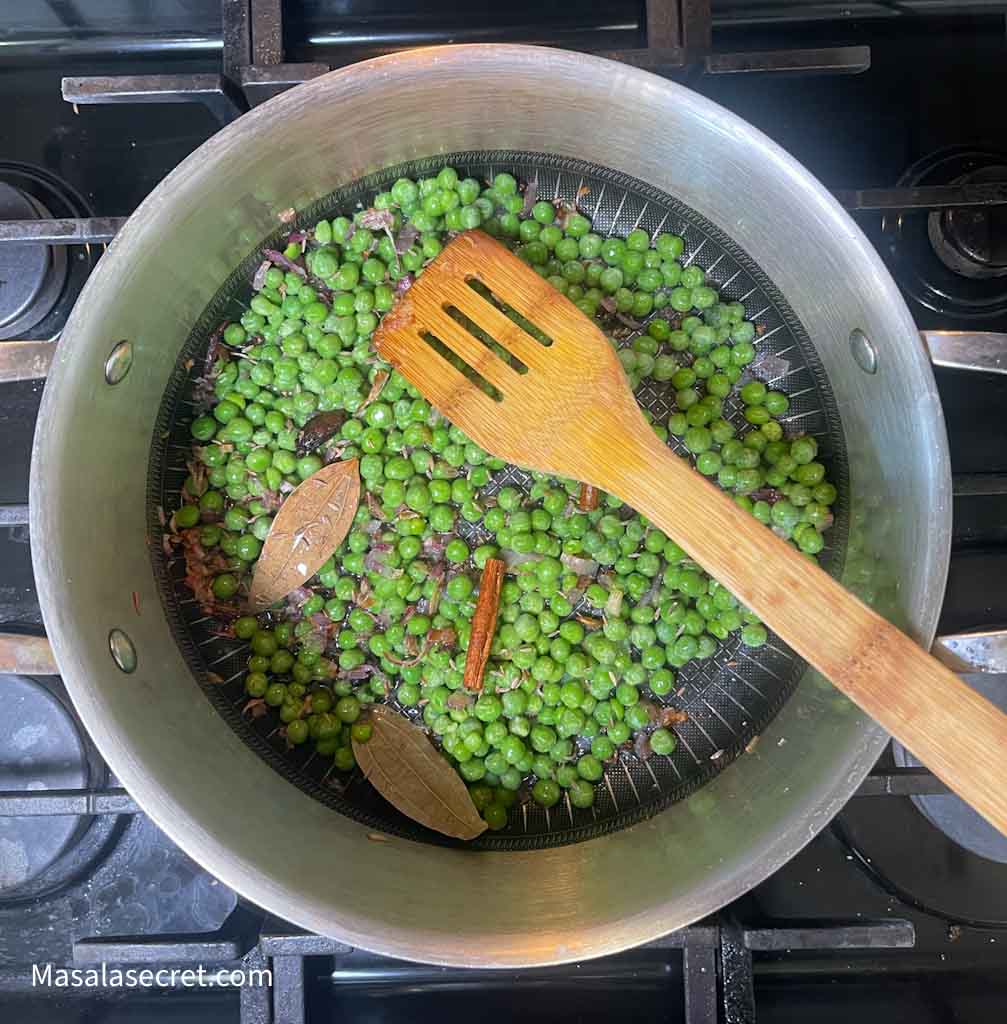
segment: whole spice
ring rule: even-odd
[[[385,385],[389,379],[390,375],[389,371],[381,370],[376,372],[369,392],[358,411],[361,412],[371,404],[376,401]]]
[[[490,558],[486,561],[481,578],[479,594],[472,622],[471,633],[463,676],[463,682],[466,689],[478,691],[482,689],[483,679],[494,635],[499,608],[501,587],[506,566],[502,560]]]
[[[332,437],[342,426],[346,419],[346,414],[337,410],[318,413],[309,420],[302,429],[297,442],[296,454],[298,458],[313,452]]]
[[[325,466],[301,483],[288,497],[274,519],[255,568],[249,596],[249,607],[256,612],[261,611],[283,598],[313,576],[340,544],[349,530],[359,502],[360,483],[357,459]]]
[[[589,631],[595,630],[601,628],[604,624],[603,620],[582,614],[577,614],[575,617],[577,621],[583,625]]]
[[[599,504],[599,493],[597,489],[586,483],[581,484],[577,505],[580,512],[588,512],[596,510]]]
[[[474,839],[487,828],[487,823],[480,817],[464,782],[448,762],[432,745],[425,732],[392,709],[376,706],[370,709],[367,721],[372,727],[371,737],[365,742],[352,739],[353,753],[365,777],[397,809],[417,822],[451,837],[462,839]]]
[[[675,708],[667,707],[663,707],[658,713],[657,721],[659,726],[667,728],[686,722],[689,716],[685,711]]]

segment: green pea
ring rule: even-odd
[[[296,472],[302,481],[317,472],[322,468],[322,460],[316,455],[308,455],[296,461]]]
[[[239,586],[239,581],[237,577],[230,573],[224,573],[215,577],[212,585],[212,589],[214,596],[221,600],[228,600],[236,594]]]
[[[461,563],[468,559],[469,555],[469,550],[465,542],[458,538],[455,538],[446,545],[444,553],[447,560],[454,563]]]

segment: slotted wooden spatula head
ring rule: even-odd
[[[611,342],[576,306],[504,246],[477,229],[459,235],[441,253],[383,319],[375,334],[375,347],[450,420],[486,450],[515,464],[595,483],[598,454],[608,429],[644,422]]]

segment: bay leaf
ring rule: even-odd
[[[360,482],[357,459],[353,459],[325,466],[302,482],[285,500],[274,519],[255,567],[249,597],[249,606],[253,612],[259,612],[285,597],[315,574],[336,549],[349,531],[359,502]]]
[[[392,709],[376,705],[368,712],[373,734],[367,742],[352,741],[355,758],[364,775],[386,799],[404,814],[423,825],[454,838],[472,839],[484,832],[488,825],[479,815],[464,782],[448,762],[434,747],[423,730]]]

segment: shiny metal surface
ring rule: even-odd
[[[851,332],[849,341],[851,355],[856,363],[864,372],[872,375],[877,372],[877,352],[873,344],[864,332],[857,327]]]
[[[0,527],[11,526],[27,525],[29,520],[28,504],[2,504],[0,507]]]
[[[1007,673],[1007,630],[988,631],[956,634],[938,637],[931,649],[932,654],[950,668],[959,673]]]
[[[0,383],[46,378],[55,354],[57,342],[51,341],[31,340],[33,341],[7,341],[0,344]]]
[[[106,361],[104,374],[106,382],[111,385],[119,384],[125,378],[132,366],[133,358],[133,347],[131,342],[127,340],[121,340],[114,345]]]
[[[834,193],[837,199],[846,209],[859,211],[959,209],[973,207],[987,207],[1007,205],[1007,184],[1000,182],[974,184],[934,185],[880,189],[842,190]]]
[[[62,95],[66,101],[74,104],[117,103],[166,103],[197,102],[202,104],[224,125],[238,117],[247,109],[247,103],[237,88],[224,75],[206,74],[176,75],[164,74],[115,76],[69,77],[62,79]]]
[[[15,244],[21,242],[72,244],[110,241],[125,222],[125,218],[117,217],[96,218],[65,218],[45,220],[0,220],[0,244]]]
[[[21,675],[56,675],[60,672],[47,638],[17,634],[0,633],[0,674]]]
[[[128,674],[134,672],[137,666],[137,652],[131,639],[122,629],[114,628],[109,632],[108,645],[111,656],[116,665],[123,673]]]
[[[1007,334],[989,332],[939,331],[921,331],[921,336],[934,365],[946,368],[999,373],[1007,373]]]
[[[643,72],[583,55],[518,46],[425,49],[372,61],[324,76],[262,105],[212,139],[163,181],[117,236],[74,310],[46,388],[31,481],[32,531],[49,542],[34,548],[35,570],[50,639],[80,714],[119,778],[168,835],[224,882],[282,918],[365,949],[426,962],[475,966],[542,965],[600,956],[653,939],[703,916],[758,883],[801,848],[841,807],[881,752],[886,735],[817,675],[810,672],[752,751],[691,797],[637,826],[591,841],[532,853],[473,853],[402,841],[372,842],[365,830],[291,787],[238,739],[199,692],[162,616],[145,537],[146,459],[158,404],[181,344],[220,281],[276,226],[278,215],[385,166],[442,152],[505,148],[568,155],[618,169],[678,197],[731,235],[775,282],[811,336],[837,397],[850,459],[851,538],[842,579],[929,647],[947,571],[951,508],[946,436],[932,373],[911,318],[875,251],[837,203],[796,162],[753,128],[696,94]],[[125,681],[108,659],[108,630],[126,622],[138,655],[137,671]],[[110,339],[134,339],[135,369],[114,389],[102,377]],[[848,337],[858,327],[879,350],[878,373],[866,376],[850,356]],[[101,530],[78,516],[82,505],[104,509]],[[90,445],[69,443],[86,414]]]
[[[758,51],[724,54],[713,54],[705,58],[705,69],[708,74],[734,74],[760,72],[771,72],[779,74],[807,74],[816,73],[859,74],[869,70],[871,63],[870,46],[849,46],[782,51]]]

